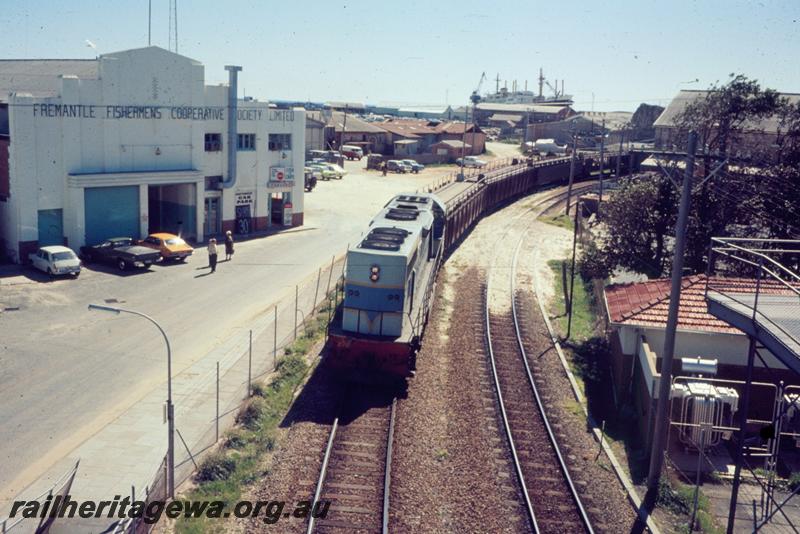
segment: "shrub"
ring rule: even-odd
[[[795,491],[800,485],[800,472],[792,472],[788,480],[789,491]]]
[[[255,383],[251,384],[251,396],[258,397],[265,397],[266,393],[264,386],[260,383]]]
[[[263,398],[257,397],[251,397],[244,405],[237,416],[237,423],[241,424],[243,427],[249,430],[257,430],[260,426],[260,421],[262,416],[265,411],[266,406]]]
[[[665,477],[659,481],[659,487],[657,501],[658,505],[668,509],[676,513],[685,515],[691,512],[693,501],[684,491],[676,491]]]
[[[234,459],[227,456],[222,452],[215,452],[207,457],[201,464],[195,477],[198,482],[202,482],[227,480],[234,471],[236,467],[236,463]]]
[[[245,434],[239,429],[234,429],[229,431],[224,444],[226,448],[233,449],[240,449],[246,446],[247,442],[247,438]]]
[[[574,348],[573,351],[575,365],[580,376],[587,382],[596,382],[603,379],[603,375],[602,367],[604,362],[608,361],[609,346],[606,338],[600,337],[592,337]]]
[[[599,279],[604,280],[610,275],[609,261],[605,253],[591,241],[583,250],[578,263],[578,270],[582,278],[585,280]]]

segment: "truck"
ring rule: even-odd
[[[533,144],[532,151],[541,155],[567,155],[567,145],[558,145],[554,139],[537,139]]]

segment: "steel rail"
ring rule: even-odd
[[[384,491],[382,507],[382,515],[381,522],[382,534],[389,534],[388,526],[390,497],[392,449],[396,409],[396,396],[392,400],[386,449],[385,471],[384,476]],[[334,421],[331,430],[327,443],[319,476],[315,491],[314,499],[312,503],[312,508],[316,506],[320,499],[327,475],[328,468],[336,438],[340,418],[337,416]],[[312,534],[315,527],[315,516],[310,515],[306,533]],[[346,406],[346,401],[342,401],[342,406]]]
[[[557,457],[561,471],[567,483],[585,527],[589,533],[594,533],[590,520],[581,501],[568,470],[548,418],[529,365],[527,353],[525,349],[519,324],[515,294],[516,294],[516,274],[519,252],[525,238],[524,234],[520,238],[513,257],[510,282],[512,314],[518,347],[526,372],[527,378],[546,429],[548,437]]]
[[[566,191],[560,191],[538,201],[532,206],[513,217],[499,240],[498,245],[509,233],[513,225],[521,218],[537,208],[547,204],[544,210],[526,224],[523,234],[516,246],[512,262],[511,285],[512,313],[517,343],[536,402],[560,465],[560,469],[567,482],[574,501],[587,532],[594,533],[591,523],[579,498],[553,434],[537,389],[534,382],[522,341],[514,296],[515,286],[515,278],[518,254],[524,239],[524,233],[543,212],[559,204],[566,195]],[[536,534],[540,532],[517,451],[512,434],[499,381],[491,334],[489,302],[493,265],[490,265],[487,275],[487,280],[484,298],[484,318],[486,331],[485,338],[496,392],[505,434],[508,440],[515,469],[522,491],[531,526]],[[595,183],[581,188],[581,191],[594,188]]]
[[[491,279],[491,273],[487,277],[487,282],[484,297],[486,339],[487,349],[491,365],[493,380],[497,397],[506,437],[509,443],[515,470],[524,498],[526,511],[532,528],[536,534],[540,533],[535,514],[530,498],[521,465],[514,442],[499,382],[494,353],[491,340],[491,334],[489,304],[489,298]]]
[[[489,309],[489,298],[491,283],[491,275],[492,265],[487,274],[487,282],[484,297],[484,316],[486,332],[485,339],[491,367],[493,380],[496,392],[505,434],[508,440],[515,470],[525,502],[525,506],[531,527],[536,534],[540,532],[533,507],[522,470],[522,467],[512,435],[504,400],[500,385],[491,338],[490,314]],[[507,236],[515,222],[535,209],[549,202],[548,209],[552,204],[553,199],[556,205],[561,202],[561,197],[565,196],[565,192],[559,192],[542,199],[527,209],[522,211],[514,217],[497,243],[501,241]]]
[[[312,503],[312,510],[319,501],[326,476],[329,462],[332,451],[339,422],[339,417],[336,417],[333,423],[327,444],[319,477],[315,492],[314,499]],[[311,513],[307,529],[307,534],[313,534],[315,516]]]
[[[396,398],[393,398],[390,416],[389,430],[387,440],[387,448],[385,465],[384,486],[383,506],[382,529],[382,534],[388,534],[389,509],[391,478],[392,447],[395,422],[396,404]]]

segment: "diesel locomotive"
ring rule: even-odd
[[[433,193],[399,195],[393,198],[370,223],[368,231],[361,241],[347,252],[343,284],[343,302],[337,309],[329,328],[329,363],[333,368],[345,371],[348,379],[359,381],[402,379],[414,375],[416,356],[427,320],[434,290],[434,279],[443,255],[446,214],[445,206]]]

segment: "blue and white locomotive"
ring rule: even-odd
[[[354,379],[371,381],[395,378],[402,379],[413,375],[418,351],[432,300],[435,278],[443,252],[446,213],[444,204],[433,194],[403,194],[393,198],[370,223],[368,232],[358,245],[348,251],[344,276],[344,298],[329,329],[329,364]]]

